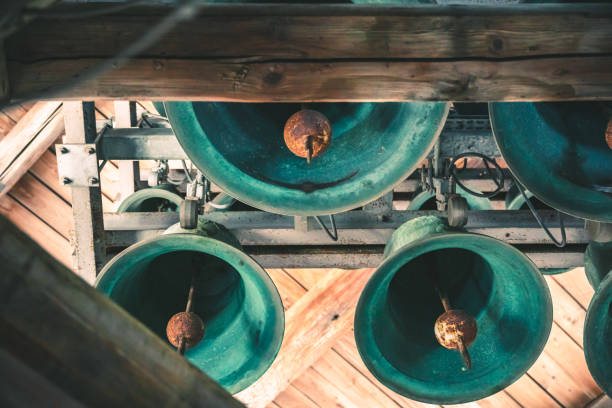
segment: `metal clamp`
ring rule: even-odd
[[[100,187],[99,176],[98,162],[95,142],[88,144],[55,144],[58,166],[58,170],[60,183],[77,187]]]

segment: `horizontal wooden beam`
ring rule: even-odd
[[[414,100],[498,101],[599,100],[612,98],[612,4],[527,5],[507,7],[459,6],[448,7],[331,5],[226,5],[202,5],[199,17],[182,23],[138,58],[95,79],[63,91],[63,99],[92,98],[270,102],[277,101],[405,101]],[[7,40],[6,53],[12,99],[23,98],[74,79],[85,70],[115,55],[127,45],[139,38],[169,10],[161,6],[144,9],[130,9],[122,14],[93,19],[75,20],[41,19]]]
[[[53,406],[154,406],[230,408],[244,407],[223,389],[125,311],[54,260],[0,216],[0,262],[2,269],[0,276],[0,366],[0,399],[10,406],[46,405]]]

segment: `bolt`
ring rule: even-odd
[[[95,153],[96,151],[95,149],[90,147],[87,151],[87,153],[91,155]]]
[[[89,179],[89,183],[90,185],[94,185],[98,183],[98,179],[94,177],[90,177]]]
[[[60,152],[63,154],[65,154],[69,152],[69,150],[65,147],[61,147]]]
[[[72,180],[71,179],[67,177],[63,177],[62,180],[63,184],[68,184],[72,183]]]

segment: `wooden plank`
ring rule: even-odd
[[[84,187],[72,186],[72,210],[74,226],[71,242],[74,249],[73,256],[74,272],[92,285],[95,280],[97,274],[106,260],[106,254],[102,208],[102,204],[100,187]],[[82,102],[64,102],[63,107],[66,134],[64,138],[64,143],[93,143],[96,136],[94,113],[94,104],[90,102]]]
[[[26,173],[11,191],[10,195],[35,214],[45,222],[51,226],[67,239],[69,238],[72,227],[71,212],[71,206],[46,186],[30,174]]]
[[[586,310],[580,305],[550,276],[546,276],[545,278],[551,293],[553,301],[553,320],[573,339],[575,343],[582,347],[583,343],[583,336],[584,322],[586,315]]]
[[[7,193],[25,173],[64,131],[63,115],[60,108],[62,102],[40,102],[35,105],[12,129],[0,142],[0,197]]]
[[[276,397],[275,401],[276,405],[282,408],[321,408],[306,395],[291,385],[288,387]]]
[[[367,61],[345,62],[341,61],[321,62],[252,62],[235,59],[212,60],[158,59],[153,62],[142,59],[134,60],[87,83],[67,90],[61,97],[65,100],[92,99],[149,98],[159,100],[184,100],[244,102],[396,102],[420,100],[429,101],[557,101],[606,100],[612,98],[612,57],[601,56],[490,61],[431,62],[413,61],[374,62]],[[67,61],[60,60],[27,64],[11,64],[12,71],[19,74],[20,80],[12,84],[14,98],[23,97],[68,81],[86,68],[103,61],[99,59]]]
[[[64,99],[96,98],[174,100],[245,101],[254,102],[454,100],[458,101],[581,100],[612,99],[612,6],[608,4],[588,5],[553,5],[436,7],[333,5],[282,5],[272,8],[262,5],[204,5],[199,17],[183,23],[141,57],[96,79],[64,91]],[[122,45],[142,35],[167,9],[157,8],[152,11],[132,10],[131,14],[76,21],[44,21],[24,33],[12,37],[7,44],[7,59],[12,97],[19,98],[61,84],[108,57],[116,55]]]
[[[355,305],[363,287],[373,272],[373,269],[366,269],[350,271],[333,269],[286,312],[285,336],[279,354],[270,369],[252,386],[236,396],[251,407],[264,407],[324,354],[353,322]]]
[[[0,276],[0,326],[2,330],[1,347],[22,367],[27,367],[37,373],[56,388],[84,406],[172,406],[176,407],[203,406],[214,408],[244,407],[220,386],[191,364],[116,304],[60,265],[3,218],[0,222],[0,262],[4,271]],[[0,394],[22,402],[28,401],[33,389],[43,393],[46,388],[31,384],[26,388],[8,387],[6,382],[0,382]],[[0,371],[2,378],[16,374],[5,364],[1,364]]]
[[[514,383],[507,387],[505,391],[510,395],[522,406],[528,408],[562,408],[560,404],[556,401],[531,377],[527,374],[525,374]]]
[[[6,57],[4,49],[4,41],[0,39],[0,102],[6,102],[10,97],[10,90],[9,83],[8,72],[6,64]]]
[[[594,293],[594,290],[588,281],[585,274],[584,267],[580,267],[572,270],[552,277],[557,283],[570,293],[573,298],[586,310],[588,307]]]
[[[28,210],[10,196],[5,196],[0,199],[0,213],[12,222],[16,226],[56,259],[67,267],[72,268],[72,263],[71,258],[72,250],[69,241],[35,215]]]
[[[43,153],[39,159],[29,170],[34,176],[40,180],[63,199],[67,202],[71,203],[70,187],[59,182],[59,178],[57,166],[57,162],[55,154],[48,150]]]
[[[293,383],[296,389],[309,396],[318,406],[323,407],[352,408],[359,408],[363,406],[356,404],[344,395],[344,391],[330,382],[325,380],[317,371],[312,368],[308,368],[303,375],[295,379]]]
[[[279,291],[285,310],[287,310],[294,305],[296,301],[302,297],[307,291],[301,286],[282,269],[277,269],[271,268],[265,270],[267,272],[274,282]]]

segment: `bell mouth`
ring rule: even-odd
[[[311,163],[289,151],[282,136],[288,118],[304,107],[299,104],[265,103],[259,104],[237,103],[211,103],[174,102],[166,104],[168,116],[178,140],[194,164],[214,183],[240,201],[266,211],[290,215],[323,215],[353,209],[376,198],[407,177],[428,153],[442,129],[448,110],[448,104],[431,102],[407,103],[324,103],[308,104],[306,108],[318,111],[328,118],[332,126],[332,142],[323,154],[312,158]]]
[[[263,374],[273,361],[280,347],[284,330],[284,314],[280,297],[276,288],[266,272],[243,252],[224,242],[194,234],[172,233],[140,242],[123,251],[107,264],[99,275],[95,286],[145,325],[171,346],[166,337],[166,326],[173,315],[185,310],[189,289],[194,277],[195,289],[191,310],[203,320],[205,330],[203,339],[196,345],[185,352],[185,357],[231,393],[236,393],[249,386]]]
[[[556,102],[554,103],[491,103],[489,107],[492,129],[499,149],[515,177],[535,196],[547,205],[574,216],[605,222],[612,222],[612,151],[606,143],[606,127],[612,115],[612,104],[608,102]]]
[[[355,336],[359,352],[369,370],[385,385],[406,397],[429,403],[440,404],[463,403],[480,399],[499,391],[516,380],[534,363],[544,347],[552,324],[552,305],[548,288],[537,268],[519,250],[492,238],[474,234],[447,233],[428,237],[398,250],[386,259],[367,284],[357,306],[355,322]],[[474,344],[468,347],[472,362],[471,370],[465,370],[462,358],[456,350],[446,349],[439,345],[434,334],[434,322],[444,311],[435,289],[434,273],[438,276],[438,283],[445,290],[454,309],[463,309],[476,319],[478,331]]]
[[[177,193],[160,188],[147,188],[138,191],[130,195],[123,200],[119,206],[116,212],[178,212],[183,199]]]

